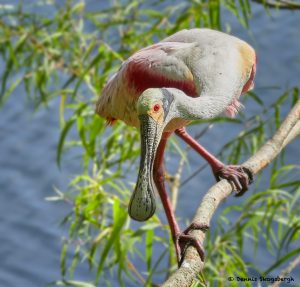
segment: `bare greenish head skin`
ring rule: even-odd
[[[153,108],[156,103],[161,103],[162,105],[163,95],[161,89],[151,88],[146,90],[145,90],[139,98],[137,104],[137,111],[139,115],[144,114],[148,114]]]
[[[151,88],[144,91],[139,98],[137,104],[137,110],[138,116],[143,115],[147,115],[151,117],[159,124],[163,125],[163,128],[167,125],[170,120],[176,117],[175,100],[174,93],[171,91],[177,89],[163,88]]]
[[[148,89],[141,95],[137,103],[137,112],[139,117],[143,115],[150,117],[156,122],[156,124],[163,126],[164,124],[165,110],[164,112],[163,99],[164,101],[162,90],[160,89]]]

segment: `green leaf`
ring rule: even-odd
[[[75,122],[75,118],[72,118],[66,122],[61,132],[57,147],[57,152],[56,161],[59,168],[60,168],[61,160],[61,159],[63,148],[67,134],[72,126]]]
[[[68,244],[66,243],[64,243],[62,249],[60,261],[60,268],[62,276],[65,276],[66,274],[66,257],[68,248]]]
[[[97,270],[97,274],[96,281],[98,282],[100,278],[101,274],[103,270],[103,266],[106,259],[110,250],[115,242],[118,241],[121,230],[125,223],[127,219],[127,210],[121,207],[119,199],[115,197],[114,199],[113,210],[113,216],[114,220],[113,229],[110,236],[109,236],[101,254]]]
[[[154,230],[152,229],[150,229],[146,231],[145,240],[145,247],[146,253],[145,251],[146,257],[146,261],[148,274],[149,273],[151,272],[151,267],[152,249],[154,233]]]
[[[10,96],[19,85],[22,82],[23,78],[20,78],[16,80],[10,85],[10,87],[6,89],[6,90],[0,98],[0,106],[4,104],[9,96]]]
[[[270,273],[279,266],[285,262],[292,257],[300,253],[300,248],[297,248],[292,251],[291,251],[284,256],[282,257],[278,260],[265,271],[264,270],[263,274],[266,275]]]
[[[263,107],[264,106],[264,102],[260,99],[258,95],[255,95],[257,94],[251,91],[249,91],[248,93],[247,91],[247,96],[251,97],[253,100],[261,106]]]
[[[212,28],[221,30],[220,13],[220,1],[218,0],[209,0],[209,11],[211,27]]]

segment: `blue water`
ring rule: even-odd
[[[70,209],[67,205],[48,202],[44,198],[54,195],[53,188],[57,187],[64,190],[77,167],[75,161],[70,161],[65,164],[63,170],[59,171],[55,163],[56,145],[59,137],[58,108],[58,101],[54,100],[46,107],[34,113],[30,104],[24,97],[25,93],[21,85],[0,111],[0,244],[0,287],[5,286],[23,287],[44,286],[48,283],[60,278],[59,264],[61,241],[62,237],[68,232],[64,227],[60,227],[59,222]],[[275,86],[287,88],[299,84],[300,64],[295,59],[300,60],[300,12],[272,11],[271,18],[267,16],[260,6],[253,4],[254,18],[250,21],[251,33],[247,33],[233,19],[229,14],[225,17],[232,24],[232,33],[245,39],[253,45],[257,51],[259,61],[256,82],[256,90],[259,95],[263,96],[266,103],[274,102],[275,96],[280,95],[280,90],[269,90],[265,87]],[[200,200],[202,194],[214,181],[209,169],[205,169],[195,180],[189,182],[181,193],[179,199],[177,215],[182,218],[192,218]],[[201,139],[201,143],[215,153],[219,152],[220,146],[240,131],[235,126],[234,125],[216,126]],[[263,269],[270,265],[269,256],[264,247],[260,245],[255,263]],[[296,163],[295,158],[300,155],[299,148],[299,139],[288,147],[286,154],[288,163]],[[191,168],[185,171],[184,177],[188,176],[191,171],[203,163],[202,159],[197,157],[191,151],[190,156]],[[246,114],[253,114],[258,110],[258,106],[251,102],[246,108]],[[77,275],[77,279],[89,279],[88,271],[83,269]],[[292,274],[300,285],[300,270],[295,270]],[[223,207],[237,202],[237,198],[231,198],[224,203]],[[253,251],[249,250],[245,255],[250,260],[253,256]],[[0,4],[13,4],[19,1],[0,1]],[[94,9],[95,1],[87,1],[90,9]],[[288,112],[289,106],[285,105],[282,112]],[[200,128],[192,128],[193,133]],[[41,7],[41,13],[46,12]]]

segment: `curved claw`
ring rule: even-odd
[[[179,268],[180,267],[183,261],[184,256],[183,256],[186,250],[189,245],[193,245],[196,249],[202,261],[204,262],[205,256],[205,254],[204,249],[200,240],[191,235],[187,234],[192,230],[201,230],[205,233],[209,228],[209,226],[205,224],[192,223],[191,225],[186,228],[183,232],[176,235],[175,241],[175,245],[178,261]]]
[[[241,166],[229,165],[228,166],[224,166],[215,172],[214,173],[215,176],[217,181],[219,181],[222,179],[227,179],[231,183],[233,187],[237,192],[236,196],[241,196],[248,190],[248,186],[253,182],[253,172],[249,169],[245,167]]]
[[[254,179],[254,175],[253,172],[249,169],[245,167],[240,166],[243,171],[245,175],[246,173],[247,177],[247,188],[246,190],[242,190],[235,195],[236,197],[240,197],[241,196],[248,190],[248,186],[253,183]]]

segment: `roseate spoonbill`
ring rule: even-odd
[[[244,41],[224,33],[208,29],[192,29],[180,31],[158,43],[142,49],[134,54],[122,64],[119,70],[106,84],[96,106],[96,112],[110,123],[119,119],[130,125],[140,128],[141,142],[141,154],[140,167],[136,186],[131,198],[128,210],[131,217],[138,221],[144,221],[150,218],[155,211],[155,190],[157,189],[162,201],[171,230],[175,246],[178,262],[186,244],[193,244],[204,261],[204,251],[199,241],[187,233],[192,229],[200,229],[205,230],[209,227],[193,223],[183,232],[180,232],[164,183],[164,174],[163,157],[167,139],[174,132],[209,162],[217,180],[224,178],[229,180],[240,194],[244,193],[252,180],[252,172],[241,166],[226,166],[206,150],[187,133],[184,127],[192,120],[213,118],[224,112],[230,116],[234,116],[238,111],[241,105],[239,99],[240,95],[252,89],[256,68],[256,57],[254,49]]]

